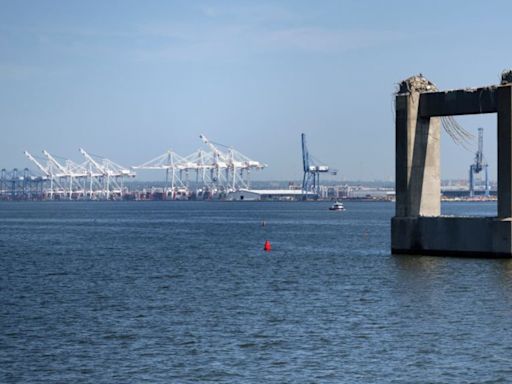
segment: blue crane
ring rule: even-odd
[[[488,175],[488,165],[485,160],[483,154],[483,128],[478,128],[478,148],[474,160],[473,164],[470,165],[469,172],[469,193],[470,197],[474,197],[475,193],[475,175],[480,173],[483,169],[485,179],[484,192],[485,196],[489,196],[490,190]]]
[[[318,198],[320,191],[320,173],[324,173],[329,172],[329,167],[326,165],[319,165],[313,158],[309,153],[306,142],[306,136],[303,132],[301,136],[302,140],[303,171],[304,172],[303,177],[302,189],[303,199],[306,199],[308,194],[314,194],[315,198]]]

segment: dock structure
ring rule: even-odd
[[[422,76],[415,76],[403,81],[396,96],[396,211],[391,223],[391,250],[393,254],[416,254],[448,256],[499,257],[512,257],[512,71],[505,71],[502,75],[501,84],[473,89],[463,89],[444,91],[438,91],[433,84]],[[496,217],[453,217],[441,216],[440,195],[440,117],[477,114],[497,112],[498,174],[498,208]]]
[[[5,169],[0,169],[0,200],[40,200],[44,198],[44,192],[43,187],[46,181],[46,178],[42,176],[35,176],[27,167],[21,171],[15,168],[13,170],[9,171]]]

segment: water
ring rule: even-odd
[[[329,212],[327,203],[95,202],[0,203],[0,383],[143,383],[398,383],[509,382],[512,375],[512,261],[499,260],[390,256],[389,221],[395,206],[391,203],[346,203],[347,212]],[[494,203],[473,204],[451,203],[442,208],[448,213],[462,214],[471,209],[475,214],[494,214]],[[270,239],[273,249],[269,254],[261,251],[265,240]]]

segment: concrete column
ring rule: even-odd
[[[440,216],[440,118],[421,118],[418,113],[421,96],[421,93],[414,91],[408,94],[399,94],[396,98],[396,217]]]
[[[498,132],[498,213],[498,218],[508,218],[512,217],[512,85],[500,86],[497,91],[497,110],[498,114],[497,118]]]
[[[413,133],[409,131],[407,122],[408,102],[409,95],[397,95],[395,101],[396,110],[395,119],[396,119],[395,148],[396,153],[395,158],[395,190],[396,194],[395,217],[408,217],[408,185],[410,165],[408,162],[411,158],[407,155],[410,151],[410,140],[409,136]]]

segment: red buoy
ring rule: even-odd
[[[269,241],[270,240],[266,240],[264,246],[264,250],[268,252],[271,251],[271,245]]]

